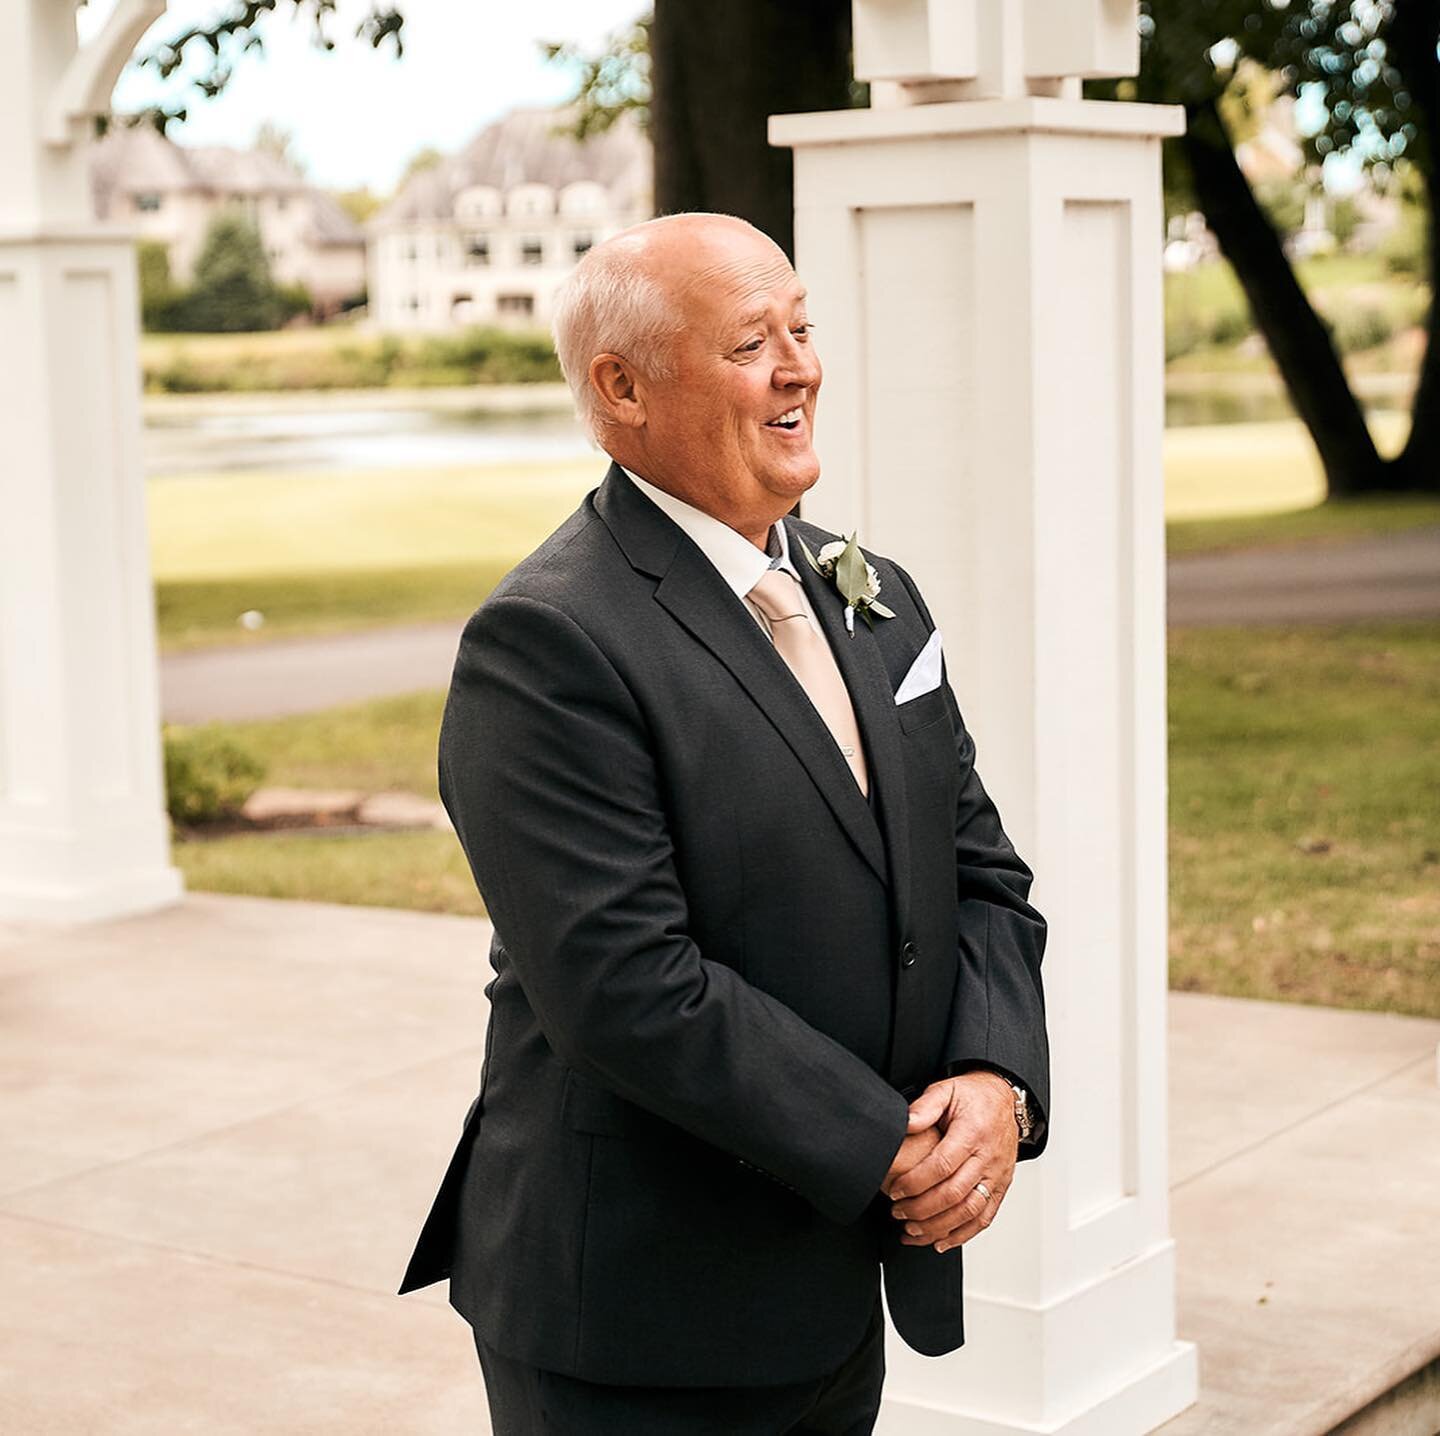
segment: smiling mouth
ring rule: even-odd
[[[803,408],[799,406],[773,420],[767,422],[765,427],[779,428],[789,432],[798,428],[803,418]]]

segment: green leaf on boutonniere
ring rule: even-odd
[[[819,561],[801,538],[800,544],[807,560],[816,573],[833,580],[837,590],[846,602],[845,618],[847,630],[852,637],[854,612],[859,611],[873,630],[873,614],[892,619],[895,613],[875,598],[880,588],[878,576],[865,559],[853,533],[846,538],[823,545]]]

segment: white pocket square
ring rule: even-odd
[[[927,642],[915,659],[895,694],[895,703],[899,704],[920,696],[938,687],[941,681],[942,666],[941,634],[938,628],[933,630]]]

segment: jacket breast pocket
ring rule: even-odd
[[[936,722],[947,715],[948,710],[942,685],[928,692],[896,706],[896,713],[903,732],[910,733]]]

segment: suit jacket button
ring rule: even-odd
[[[900,960],[901,966],[907,968],[914,964],[919,954],[918,946],[913,942],[906,942],[901,949]]]

